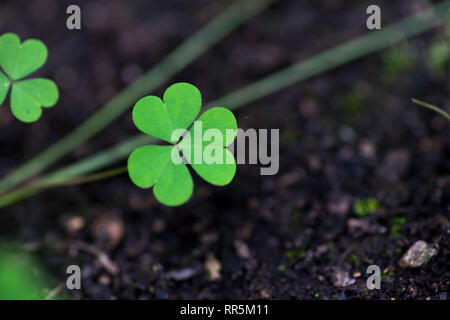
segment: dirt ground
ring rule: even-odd
[[[142,190],[134,186],[126,175],[91,184],[50,190],[0,211],[0,238],[19,241],[24,248],[40,256],[56,284],[65,282],[67,265],[76,264],[82,268],[82,290],[66,293],[75,299],[448,299],[450,272],[449,246],[450,236],[450,128],[445,119],[410,102],[412,96],[442,106],[449,106],[450,76],[435,77],[430,74],[423,52],[444,29],[438,28],[407,42],[417,56],[415,66],[399,73],[394,81],[386,81],[386,50],[288,88],[236,111],[239,128],[280,128],[280,170],[276,176],[260,176],[258,165],[239,165],[234,181],[226,187],[213,187],[194,175],[195,189],[192,199],[182,207],[170,208],[157,203],[151,190]],[[0,177],[4,175],[69,132],[134,79],[159,61],[187,37],[219,13],[229,1],[78,1],[83,13],[83,31],[65,30],[65,8],[74,1],[7,1],[0,3],[0,32],[14,31],[23,39],[33,37],[43,40],[50,49],[49,61],[38,74],[54,79],[61,88],[60,102],[54,109],[46,111],[40,121],[32,125],[20,124],[11,114],[9,106],[0,108]],[[207,102],[292,63],[365,33],[365,1],[306,1],[283,0],[251,20],[171,80],[191,82],[201,90]],[[57,164],[63,165],[82,158],[137,133],[129,111],[106,130]],[[414,269],[399,268],[398,261],[417,239],[439,246],[439,252],[424,266]],[[432,1],[379,1],[383,9],[383,23],[393,22],[424,7]],[[382,269],[381,290],[366,290],[366,268],[374,263]],[[354,212],[353,205],[367,198],[375,198],[379,207],[363,218]],[[166,86],[152,93],[161,96]]]

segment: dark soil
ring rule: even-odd
[[[214,187],[195,177],[194,197],[185,205],[172,209],[158,203],[150,190],[140,190],[132,184],[126,175],[87,185],[50,190],[2,210],[0,217],[0,239],[16,240],[41,257],[56,283],[65,283],[67,265],[78,264],[83,270],[82,290],[68,293],[74,299],[262,299],[448,299],[450,272],[449,248],[450,174],[450,128],[445,119],[410,102],[413,96],[440,106],[449,106],[450,77],[436,78],[430,74],[423,54],[432,39],[444,31],[438,28],[408,42],[417,53],[418,61],[414,68],[401,74],[393,84],[387,85],[382,81],[384,51],[293,86],[238,110],[236,114],[240,128],[280,128],[280,170],[276,176],[259,176],[259,165],[239,166],[234,180],[228,187]],[[155,64],[192,33],[214,17],[231,1],[93,1],[7,0],[0,3],[0,34],[11,30],[23,39],[35,37],[43,40],[51,50],[47,65],[37,74],[55,79],[61,90],[60,103],[53,109],[44,111],[42,119],[34,125],[22,124],[12,117],[9,107],[0,107],[0,176],[4,175],[69,132],[134,79]],[[283,0],[247,23],[170,81],[185,81],[195,84],[209,101],[292,63],[367,32],[364,1],[303,1]],[[128,112],[106,130],[56,165],[64,165],[118,142],[137,132]],[[440,246],[439,251],[426,265],[416,269],[401,269],[397,262],[417,239]],[[382,7],[383,23],[393,22],[424,7],[429,1],[378,1]],[[83,31],[69,31],[65,28],[66,6],[78,2],[83,13]],[[364,198],[377,198],[380,208],[362,219],[351,210],[353,203]],[[366,268],[373,264],[379,265],[383,273],[381,289],[368,291],[366,285]],[[337,274],[347,275],[356,282],[344,288],[338,286],[335,280]],[[399,216],[407,221],[395,231],[392,227]],[[210,277],[218,263],[220,278],[213,281]],[[166,86],[151,94],[162,95]]]

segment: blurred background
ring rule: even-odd
[[[411,103],[413,96],[448,110],[450,103],[450,22],[396,45],[307,80],[296,83],[267,97],[241,107],[235,112],[240,128],[280,128],[280,172],[274,176],[260,176],[258,165],[239,165],[233,182],[222,189],[209,185],[196,176],[194,196],[182,207],[170,208],[157,203],[151,190],[142,190],[134,186],[126,175],[90,184],[49,190],[6,208],[0,209],[0,241],[15,241],[14,253],[34,256],[48,275],[45,281],[38,275],[42,293],[27,297],[55,297],[54,289],[72,299],[269,299],[447,299],[450,275],[448,254],[450,198],[450,128],[446,118]],[[32,75],[52,78],[60,88],[60,100],[54,108],[44,110],[42,118],[32,125],[21,123],[12,116],[7,100],[0,109],[0,177],[3,177],[75,128],[114,96],[161,60],[187,38],[235,1],[128,0],[89,1],[7,0],[0,3],[0,34],[13,31],[22,39],[39,38],[49,47],[49,57],[45,66]],[[168,85],[180,81],[192,83],[199,88],[205,101],[211,101],[292,64],[370,32],[366,27],[366,8],[375,1],[317,0],[279,0],[244,24],[151,94],[161,96]],[[52,169],[81,159],[138,133],[128,111],[101,133],[55,164]],[[383,27],[440,2],[425,0],[379,1]],[[398,263],[406,251],[419,239],[439,247],[438,254],[416,269],[401,268]],[[73,263],[82,268],[82,290],[65,290],[66,268]],[[367,291],[365,269],[372,264],[378,264],[382,271],[382,290]],[[78,4],[82,12],[82,30],[69,32],[66,27],[66,7]],[[10,270],[0,264],[0,298],[2,293],[2,270]]]

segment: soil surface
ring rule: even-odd
[[[134,186],[126,175],[86,185],[49,190],[2,210],[0,214],[1,240],[14,240],[40,257],[56,285],[65,283],[67,265],[76,264],[82,268],[82,290],[66,292],[75,299],[448,299],[450,272],[449,246],[450,176],[450,127],[444,118],[410,103],[412,96],[440,106],[449,106],[450,77],[435,77],[429,70],[425,53],[432,40],[443,34],[445,28],[437,28],[405,43],[415,54],[414,66],[399,73],[394,81],[386,81],[386,50],[290,87],[236,111],[239,128],[280,128],[280,169],[276,176],[261,176],[259,165],[239,165],[234,181],[226,187],[212,187],[194,174],[195,194],[188,203],[175,209],[158,204],[150,190],[142,190]],[[185,39],[219,13],[230,1],[49,1],[7,0],[0,3],[0,32],[15,32],[23,39],[34,37],[43,40],[49,46],[49,61],[37,74],[54,79],[60,87],[60,101],[55,108],[44,111],[42,120],[29,126],[14,119],[8,106],[0,107],[0,177],[4,175],[69,132],[133,80],[155,64]],[[210,101],[286,66],[368,32],[365,25],[367,3],[363,1],[303,1],[283,0],[252,19],[172,79],[171,83],[182,81],[193,83],[201,90],[205,101]],[[137,133],[129,111],[107,129],[58,163],[53,168],[73,162]],[[439,249],[429,262],[415,269],[400,268],[398,261],[417,240],[423,240]],[[381,1],[383,23],[387,24],[426,7],[431,1]],[[82,7],[83,27],[81,31],[69,31],[65,28],[66,6],[76,3]],[[381,267],[381,290],[366,290],[367,266],[376,264]],[[356,214],[353,206],[368,198],[376,199],[378,208],[364,217]],[[150,94],[162,95],[166,86]]]

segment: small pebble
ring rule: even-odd
[[[119,215],[113,214],[103,214],[94,221],[91,227],[91,233],[96,240],[100,243],[105,244],[107,247],[112,248],[116,247],[122,239],[124,234],[124,224],[122,220]]]
[[[169,272],[167,276],[169,277],[167,278],[173,279],[179,281],[187,280],[195,276],[198,272],[196,269],[192,268],[183,268],[185,269],[174,270]]]
[[[334,286],[339,287],[347,287],[355,283],[356,281],[355,279],[350,277],[348,271],[347,271],[343,269],[339,268],[334,272],[333,277],[333,282]]]
[[[250,255],[250,251],[248,246],[245,242],[240,240],[236,240],[234,243],[236,251],[239,257],[240,257],[243,259],[248,259]]]
[[[420,267],[424,265],[434,256],[438,253],[437,249],[423,241],[424,240],[419,240],[412,245],[399,261],[399,266],[402,268],[415,268]]]
[[[206,255],[205,267],[208,277],[209,281],[214,281],[220,279],[221,275],[220,273],[221,267],[222,267],[220,262],[213,254],[210,253]]]
[[[76,232],[83,228],[85,224],[85,221],[83,217],[79,216],[70,216],[65,222],[65,226],[68,232],[72,232],[70,233]]]

